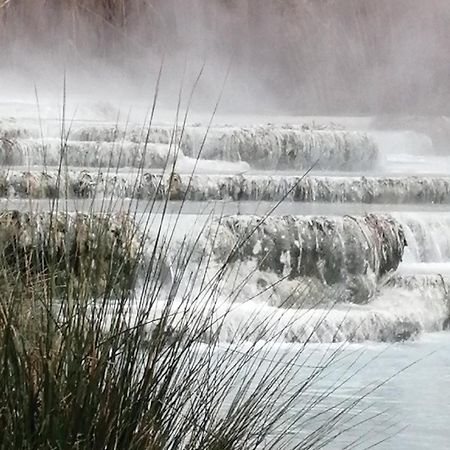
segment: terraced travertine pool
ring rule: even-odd
[[[166,260],[169,281],[173,277],[176,252],[181,243],[199,236],[212,255],[207,271],[215,273],[233,249],[239,247],[231,262],[234,284],[227,285],[217,306],[231,311],[220,331],[220,344],[256,342],[262,337],[288,350],[309,341],[310,352],[321,354],[344,342],[343,355],[362,352],[364,356],[355,364],[363,366],[366,360],[379,355],[329,400],[356,395],[360,387],[386,378],[429,353],[433,353],[372,394],[377,407],[390,412],[367,423],[368,440],[354,443],[355,448],[365,448],[393,432],[400,433],[379,447],[406,449],[445,448],[450,441],[450,433],[444,419],[450,412],[445,398],[450,395],[448,379],[450,336],[446,330],[450,320],[450,157],[434,152],[431,138],[410,130],[376,130],[361,126],[305,125],[300,117],[279,125],[196,126],[190,125],[181,131],[166,123],[151,127],[149,134],[141,125],[74,122],[65,139],[60,138],[60,123],[6,118],[0,121],[0,200],[5,218],[8,210],[36,217],[45,213],[57,198],[67,212],[104,211],[106,198],[109,210],[119,214],[132,211],[137,224],[151,224],[141,229],[149,243],[161,228],[172,237]],[[304,422],[288,436],[291,445],[309,426]],[[331,445],[352,444],[351,430]],[[243,283],[230,308],[230,292]],[[201,264],[201,249],[192,263]],[[214,228],[214,238],[204,229]],[[362,414],[367,404],[358,405]],[[417,394],[416,386],[426,387]]]

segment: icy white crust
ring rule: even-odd
[[[375,177],[341,177],[308,175],[307,177],[274,175],[221,175],[176,173],[172,176],[168,174],[160,174],[144,170],[118,171],[114,169],[88,170],[72,168],[60,172],[53,167],[46,170],[35,168],[29,170],[4,168],[0,173],[0,196],[8,198],[41,198],[67,195],[71,198],[89,198],[98,195],[110,195],[129,198],[144,199],[164,199],[169,195],[171,200],[210,201],[282,201],[336,203],[397,204],[450,204],[450,177],[424,177],[416,176],[394,177],[385,176]]]
[[[228,127],[217,128],[189,127],[175,131],[169,127],[153,127],[148,131],[141,128],[126,130],[110,127],[81,128],[68,131],[62,141],[55,132],[43,135],[43,140],[36,128],[25,129],[0,124],[1,152],[2,163],[12,165],[39,165],[45,161],[50,165],[55,165],[63,151],[68,165],[95,167],[103,166],[138,167],[142,165],[147,168],[161,167],[169,154],[169,159],[176,155],[181,158],[235,162],[244,162],[257,169],[282,170],[306,170],[313,166],[319,169],[342,171],[369,170],[377,166],[379,158],[379,150],[377,144],[366,133],[336,129],[318,129],[266,126],[246,128]]]

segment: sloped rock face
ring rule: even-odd
[[[98,295],[108,289],[131,287],[133,280],[133,274],[138,260],[139,238],[136,227],[126,216],[122,216],[54,213],[30,214],[17,211],[5,211],[0,214],[0,254],[2,258],[2,269],[15,275],[19,274],[22,280],[33,282],[39,277],[55,283],[66,283],[72,279],[78,287],[83,285]],[[66,285],[59,286],[64,289]]]
[[[329,286],[342,284],[353,293],[353,302],[366,302],[375,290],[379,281],[385,274],[396,270],[402,259],[406,242],[402,228],[392,217],[369,215],[364,217],[299,217],[295,216],[269,217],[264,221],[254,216],[234,216],[226,218],[219,225],[217,238],[214,243],[214,251],[217,259],[236,261],[255,260],[259,270],[276,272],[279,276],[294,279],[302,277],[315,278]]]

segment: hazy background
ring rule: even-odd
[[[60,81],[65,67],[74,89],[87,96],[141,98],[151,95],[156,75],[164,56],[164,98],[168,101],[174,98],[183,78],[191,81],[204,63],[205,72],[197,94],[198,107],[209,108],[217,96],[230,64],[231,68],[222,108],[240,112],[283,112],[293,114],[325,114],[370,115],[384,113],[435,115],[450,114],[450,0],[77,0],[0,0],[0,95],[4,97],[24,94],[32,80],[43,90],[51,90]]]

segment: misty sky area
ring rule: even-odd
[[[389,113],[408,115],[444,115],[450,112],[450,2],[446,0],[132,0],[9,0],[0,0],[1,92],[3,98],[27,96],[32,90],[31,79],[43,94],[59,89],[66,69],[70,93],[113,101],[122,98],[151,99],[161,62],[164,58],[162,101],[174,104],[182,79],[189,87],[204,64],[205,68],[196,94],[195,107],[209,110],[216,100],[227,77],[226,86],[222,101],[222,110],[243,113],[274,113],[321,115],[379,115]]]

